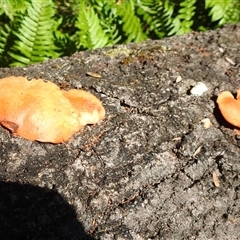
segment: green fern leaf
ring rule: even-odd
[[[13,66],[22,66],[47,60],[47,59],[52,58],[59,56],[59,53],[57,53],[57,49],[54,44],[53,31],[53,26],[55,22],[53,18],[55,12],[53,6],[54,6],[52,0],[41,0],[37,1],[33,0],[27,9],[27,13],[24,17],[19,19],[20,23],[20,27],[18,31],[14,31],[14,35],[19,39],[15,41],[10,53],[8,54],[16,61],[11,64]]]
[[[206,8],[210,8],[211,9],[209,13],[213,22],[215,21],[219,21],[219,26],[220,26],[226,23],[235,23],[239,21],[240,19],[240,4],[239,0],[220,0],[222,1],[214,0],[205,0],[205,4]]]
[[[12,43],[11,38],[11,27],[9,25],[5,24],[0,30],[0,63],[1,67],[8,66],[8,65],[10,62],[11,61],[8,55],[8,52],[10,48]]]
[[[5,25],[5,27],[1,29],[0,30],[0,52],[1,56],[4,51],[7,44],[8,37],[11,31],[11,28],[7,25]]]
[[[177,15],[173,21],[172,24],[172,29],[168,34],[168,35],[177,34],[175,35],[179,35],[190,32],[191,30],[191,28],[194,22],[193,23],[193,18],[195,14],[195,10],[196,8],[195,3],[196,5],[196,0],[183,0],[180,4],[180,8]]]
[[[114,45],[120,42],[122,38],[122,37],[119,30],[120,26],[118,20],[117,8],[116,1],[114,0],[96,0],[94,4],[94,8],[98,14],[99,20],[104,32],[105,32],[108,38],[108,44],[106,45]]]
[[[23,0],[1,0],[0,9],[0,14],[1,16],[4,12],[9,18],[9,19],[13,20],[14,16],[16,12],[24,12],[28,3],[27,1]]]
[[[135,9],[133,0],[129,0],[127,1],[123,1],[118,7],[118,14],[121,18],[120,22],[122,25],[123,32],[124,32],[127,38],[126,42],[132,42],[130,41],[138,42],[146,40],[147,36],[146,35],[143,31],[140,20],[136,15],[135,13]]]
[[[172,23],[171,18],[174,11],[174,5],[171,1],[167,0],[160,1],[158,0],[140,0],[137,2],[138,14],[143,16],[143,22],[146,22],[146,28],[145,33],[146,31],[147,35],[154,36],[151,38],[155,38],[154,35],[155,35],[159,38],[165,37],[168,34],[170,25]]]
[[[95,12],[93,7],[85,5],[85,4],[86,3],[82,2],[78,16],[78,19],[76,23],[76,28],[77,26],[80,31],[79,32],[79,45],[85,47],[83,48],[92,49],[100,48],[107,45],[108,41],[108,38],[103,29],[100,23],[99,17],[98,16]]]

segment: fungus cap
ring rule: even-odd
[[[101,103],[99,99],[98,99],[92,94],[82,90],[72,89],[68,91],[62,91],[63,95],[67,98],[75,109],[76,109],[81,121],[79,124],[85,126],[83,125],[90,124],[94,124],[103,119],[105,115],[105,109],[103,108]]]
[[[71,90],[67,92],[63,91],[55,84],[49,81],[45,81],[41,79],[36,79],[29,81],[23,77],[10,77],[8,78],[0,79],[0,123],[14,134],[33,141],[36,140],[44,142],[60,143],[66,141],[76,132],[77,132],[87,124],[93,124],[104,118],[105,111],[100,101],[93,95],[82,90]],[[87,114],[88,119],[85,118]]]
[[[240,94],[240,92],[238,89],[238,94],[237,99],[234,98],[232,94],[228,91],[223,91],[225,92],[220,93],[217,99],[217,103],[221,113],[227,122],[228,122],[236,127],[240,128],[240,100],[238,99]]]

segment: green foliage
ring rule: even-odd
[[[172,16],[174,11],[174,7],[175,5],[172,1],[164,0],[161,1],[157,0],[140,0],[142,1],[138,1],[138,5],[137,6],[138,10],[137,12],[141,17],[142,15],[142,21],[146,27],[145,30],[146,34],[152,38],[161,38],[167,36],[170,30],[171,25],[172,21]]]
[[[219,27],[227,23],[235,23],[240,21],[240,0],[36,0],[0,0],[0,62],[1,66],[20,66],[40,62],[48,59],[71,54],[78,50],[93,49],[118,44],[143,41],[148,38],[158,39],[167,36],[184,34],[193,30],[197,31],[202,30]]]
[[[55,22],[52,18],[55,13],[53,6],[53,2],[50,0],[40,0],[36,1],[32,0],[33,1],[29,1],[24,10],[14,16],[14,21],[11,22],[12,25],[5,25],[0,31],[0,53],[5,53],[1,55],[1,59],[5,64],[9,64],[12,66],[22,66],[43,61],[52,58],[59,56],[57,49],[54,42],[53,31]]]
[[[83,46],[84,48],[93,49],[102,47],[107,45],[108,41],[108,38],[104,31],[102,26],[101,25],[100,20],[98,16],[95,12],[93,7],[87,5],[82,1],[79,12],[78,17],[76,24],[79,30],[79,47]]]
[[[100,23],[103,28],[104,31],[108,38],[108,45],[114,45],[120,42],[123,37],[121,33],[120,32],[121,26],[117,12],[117,7],[115,1],[116,0],[104,0],[100,1],[96,0],[94,3],[94,8],[99,17]]]
[[[2,5],[0,9],[0,14],[1,16],[4,12],[12,21],[13,19],[13,18],[16,13],[17,12],[21,12],[22,9],[23,11],[27,3],[25,0],[1,0],[1,5]]]
[[[13,46],[9,54],[15,61],[11,64],[12,66],[21,65],[26,65],[43,61],[53,57],[58,57],[57,49],[54,45],[53,32],[54,21],[52,18],[55,14],[53,6],[53,2],[50,0],[41,0],[35,1],[33,0],[26,10],[24,17],[19,16],[21,24],[18,30],[14,30],[13,33],[18,39],[15,41]]]
[[[182,1],[177,8],[177,13],[176,17],[174,17],[172,22],[171,24],[172,30],[167,34],[170,35],[174,35],[172,34],[180,35],[188,32],[191,31],[191,28],[193,24],[193,17],[195,14],[196,7],[195,6],[196,0],[185,0],[187,1]]]
[[[130,42],[133,41],[137,42],[145,40],[148,37],[144,34],[140,20],[135,14],[135,9],[134,2],[130,0],[131,1],[126,1],[118,6],[117,8],[118,14],[120,18],[120,23],[122,26],[122,30],[125,36],[127,37],[126,42]]]
[[[10,41],[9,37],[11,33],[11,29],[10,26],[6,25],[4,25],[0,31],[0,61],[6,64],[3,65],[7,66],[9,63],[8,52],[11,45],[9,45],[9,41]]]
[[[228,22],[234,23],[239,22],[240,18],[240,1],[238,0],[220,0],[222,1],[216,0],[205,0],[206,6],[206,8],[212,9],[210,11],[211,19],[213,22],[218,21],[218,26],[220,26],[226,23],[230,23]]]

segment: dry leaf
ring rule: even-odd
[[[220,182],[217,175],[215,171],[213,171],[212,174],[214,184],[216,187],[220,187]]]
[[[196,157],[196,155],[200,153],[202,146],[200,146],[200,148],[199,146],[195,152],[194,152],[192,156],[195,157]]]
[[[102,76],[99,74],[91,72],[87,72],[87,75],[97,78],[101,78]]]

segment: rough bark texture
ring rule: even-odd
[[[53,60],[24,68],[0,69],[0,78],[13,75],[49,79],[65,89],[74,88],[82,88],[95,94],[103,101],[107,114],[105,120],[96,125],[87,127],[79,133],[74,135],[68,143],[56,145],[29,141],[12,135],[4,129],[0,128],[0,239],[99,239],[103,240],[120,239],[240,239],[240,163],[239,138],[235,136],[233,127],[226,123],[219,112],[216,103],[216,96],[223,90],[235,92],[240,85],[240,25],[229,25],[222,29],[200,33],[195,33],[160,40],[77,53],[70,57]],[[191,90],[198,82],[203,82],[209,89],[200,96],[191,95]],[[205,128],[201,122],[206,117],[213,123],[209,128]],[[87,72],[99,73],[103,78],[90,77]]]

